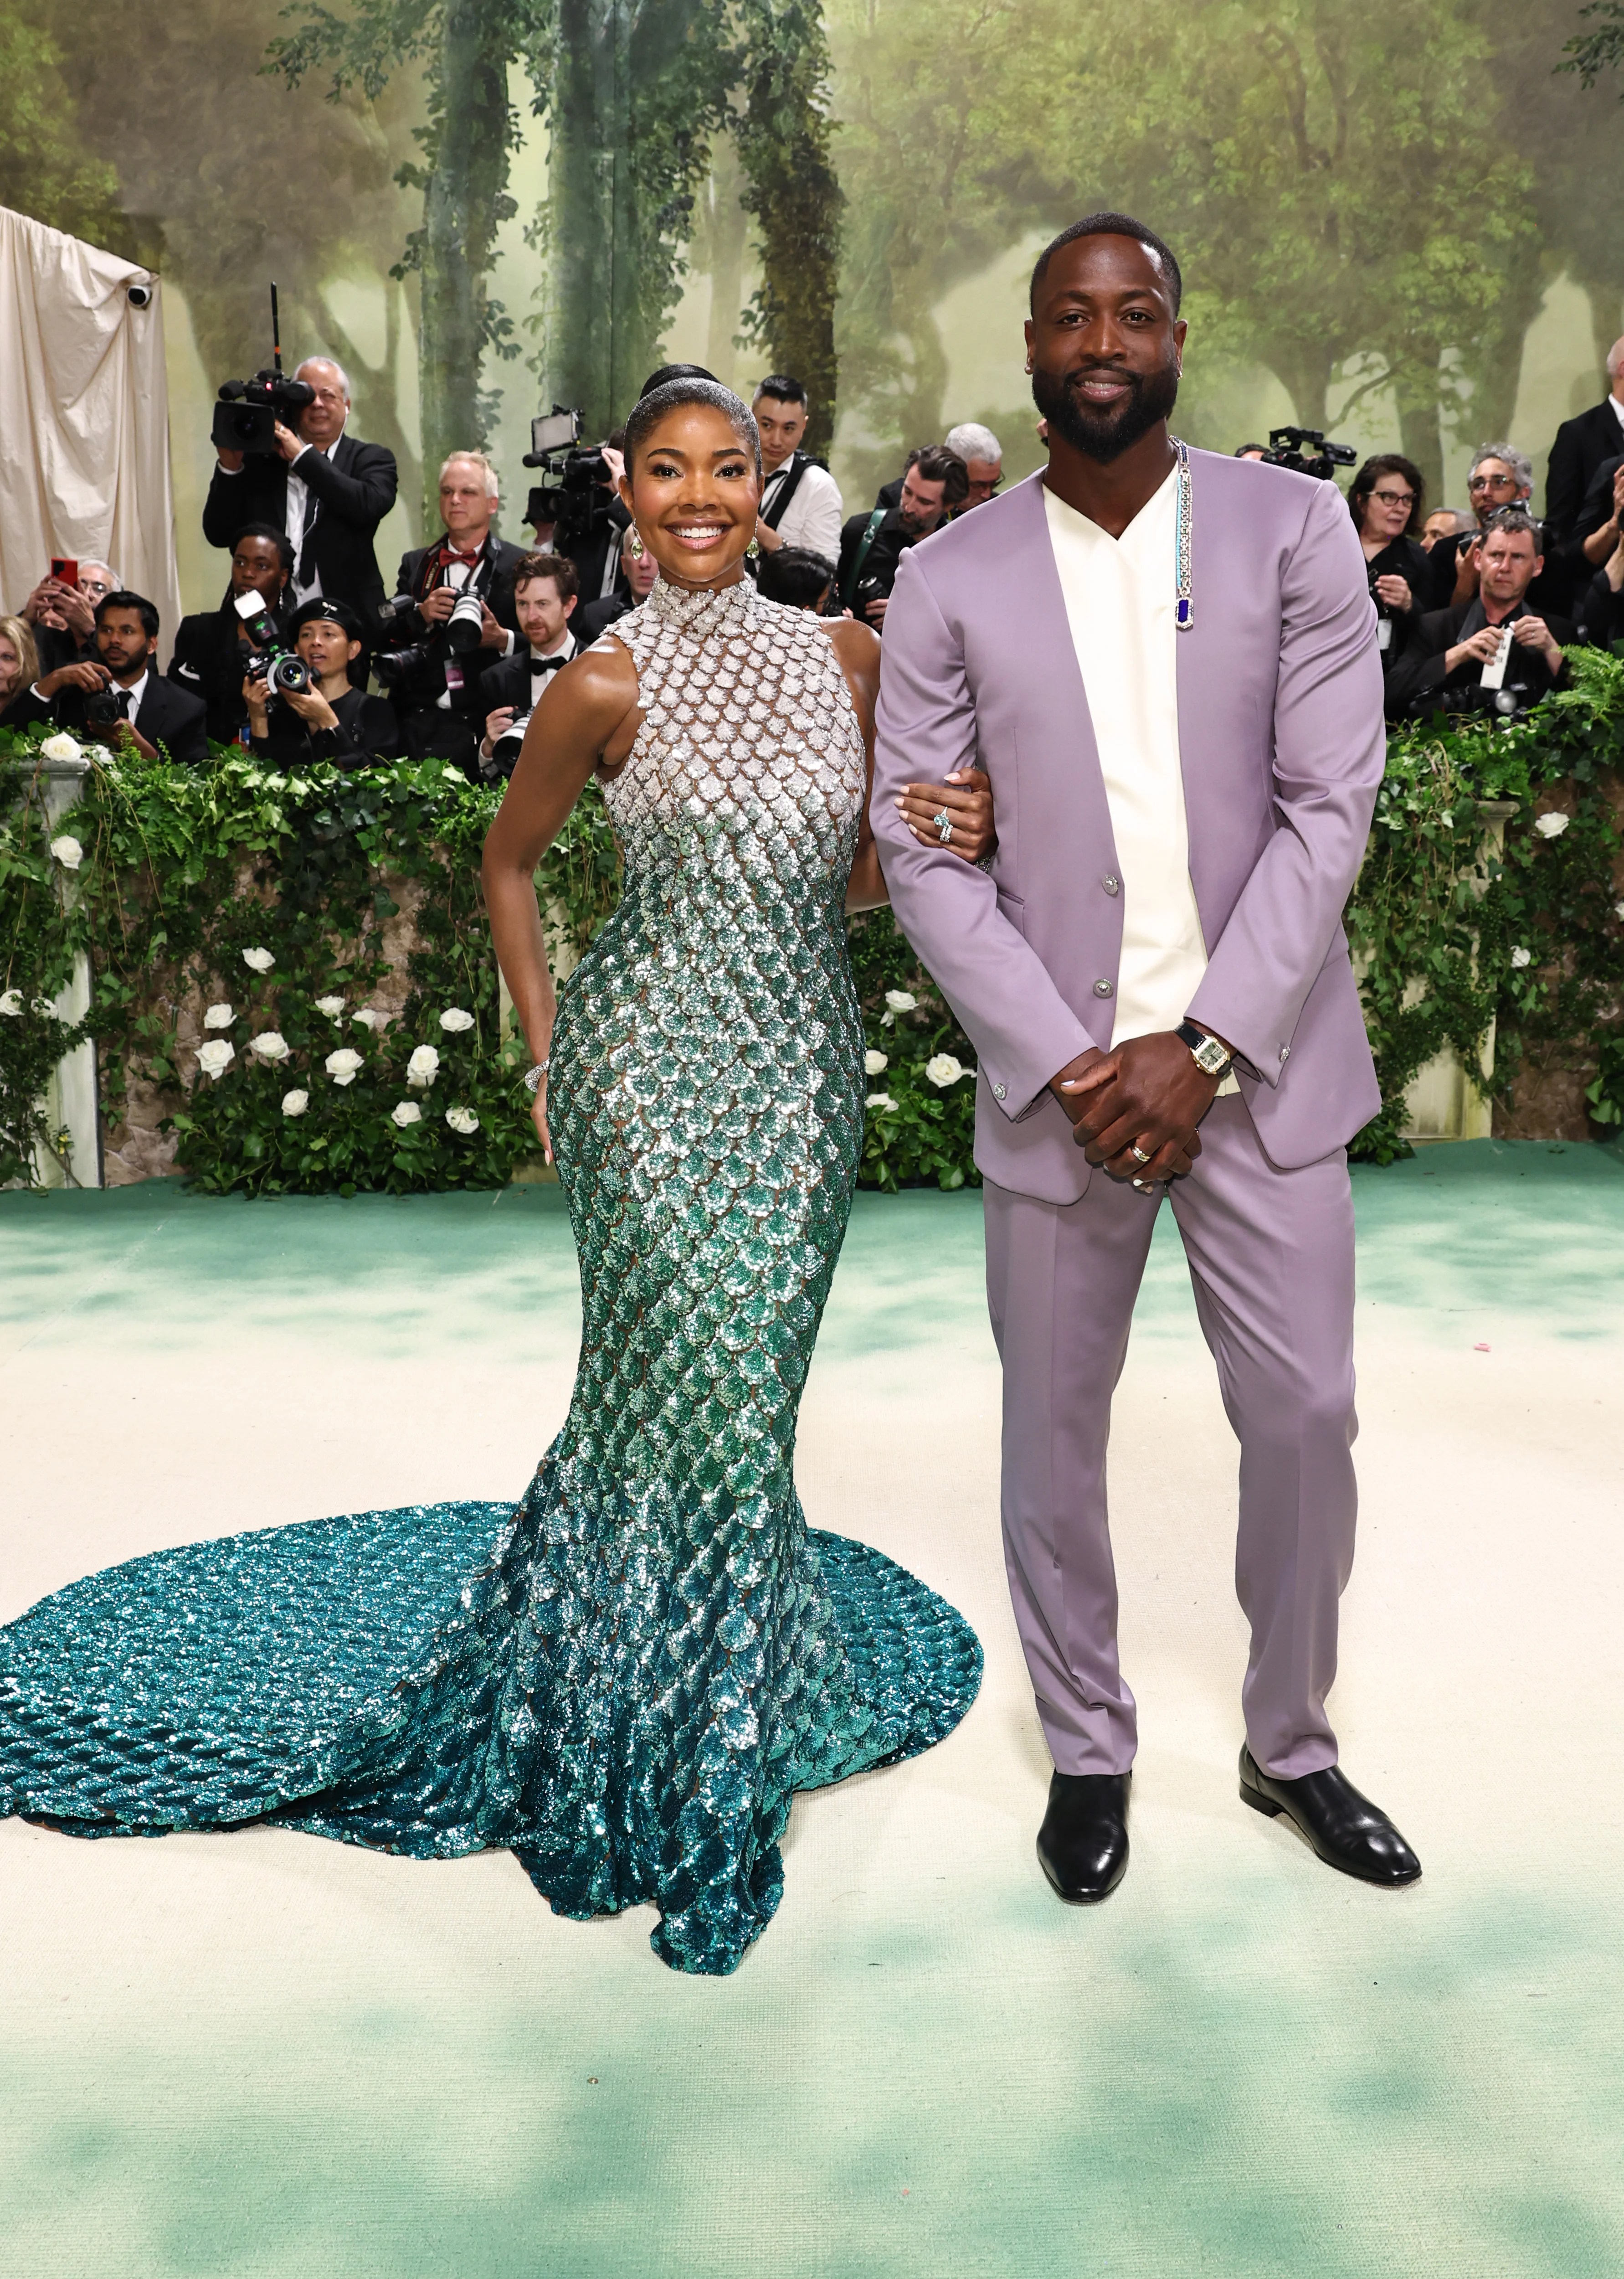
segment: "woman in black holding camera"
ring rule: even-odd
[[[1416,534],[1425,524],[1424,480],[1415,463],[1398,454],[1383,454],[1368,458],[1358,471],[1349,492],[1349,506],[1365,556],[1371,595],[1378,611],[1378,637],[1385,665],[1403,650],[1408,633],[1417,625],[1427,587],[1429,560]]]
[[[295,611],[288,628],[295,654],[310,671],[309,691],[271,693],[264,677],[249,675],[242,684],[253,754],[263,762],[287,772],[326,761],[349,771],[398,756],[399,738],[395,713],[387,702],[350,685],[349,668],[364,649],[361,623],[355,611],[343,602],[316,596]]]

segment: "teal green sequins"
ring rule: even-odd
[[[796,1412],[846,1219],[862,1131],[862,1038],[840,915],[864,788],[862,740],[831,643],[812,618],[761,602],[748,585],[693,597],[664,587],[615,629],[637,662],[645,719],[631,759],[607,793],[626,856],[624,899],[564,991],[550,1058],[549,1116],[579,1254],[585,1319],[570,1416],[518,1509],[479,1504],[417,1507],[266,1531],[156,1554],[74,1585],[0,1633],[0,1808],[87,1836],[268,1820],[423,1858],[506,1845],[558,1911],[581,1917],[654,1904],[656,1952],[684,1970],[730,1971],[774,1912],[783,1887],[778,1845],[793,1792],[916,1753],[952,1730],[976,1695],[981,1654],[963,1620],[915,1579],[864,1545],[806,1529],[792,1478]]]

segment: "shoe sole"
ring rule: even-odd
[[[1062,1902],[1070,1906],[1085,1907],[1097,1906],[1113,1894],[1125,1876],[1128,1862],[1125,1856],[1120,1871],[1104,1889],[1092,1892],[1069,1891],[1057,1881],[1041,1851],[1038,1847],[1037,1853],[1043,1874],[1051,1889]]]
[[[1421,1873],[1398,1880],[1372,1877],[1319,1850],[1309,1836],[1283,1806],[1265,1795],[1252,1790],[1243,1782],[1237,1785],[1242,1803],[1268,1818],[1286,1818],[1289,1826],[1319,1861],[1372,1888],[1392,1890],[1408,1889],[1421,1880]]]

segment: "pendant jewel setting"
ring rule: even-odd
[[[1188,631],[1193,623],[1193,603],[1191,566],[1192,492],[1188,448],[1181,439],[1171,438],[1177,460],[1177,505],[1175,621],[1176,632]]]

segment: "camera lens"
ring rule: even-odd
[[[459,596],[446,626],[446,642],[454,654],[465,654],[478,648],[481,642],[483,629],[483,608],[480,596],[477,593],[464,592]]]

